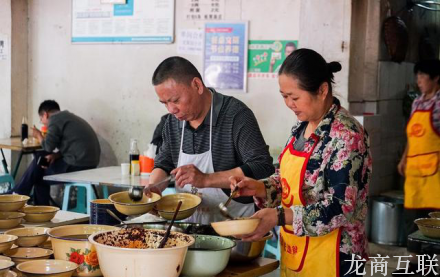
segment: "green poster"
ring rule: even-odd
[[[274,73],[278,72],[280,67],[286,56],[298,48],[298,40],[250,40],[248,47],[248,72],[257,73]]]

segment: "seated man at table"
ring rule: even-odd
[[[200,74],[194,65],[186,59],[179,57],[170,57],[162,62],[154,72],[152,82],[160,102],[164,104],[170,114],[167,117],[162,132],[163,143],[155,160],[155,164],[149,180],[150,186],[146,186],[145,193],[149,194],[151,185],[164,179],[170,174],[176,177],[176,191],[181,192],[192,192],[197,193],[202,197],[202,202],[192,217],[188,221],[206,224],[215,221],[224,220],[218,209],[219,204],[226,201],[230,193],[230,184],[229,177],[236,174],[259,179],[268,177],[274,172],[274,168],[268,147],[265,142],[253,112],[243,103],[235,98],[218,93],[214,89],[205,87]],[[242,217],[251,216],[254,212],[254,206],[252,197],[234,198],[227,208],[233,216]],[[166,185],[161,187],[152,187],[150,191],[159,192],[165,189]]]
[[[39,205],[49,205],[50,195],[50,186],[49,182],[42,181],[44,176],[83,170],[94,168],[99,164],[101,150],[97,136],[91,126],[83,119],[67,111],[61,111],[58,103],[53,100],[46,100],[40,104],[38,111],[41,123],[47,127],[47,134],[43,138],[43,134],[33,126],[33,135],[41,144],[43,151],[37,152],[31,164],[26,171],[20,181],[12,190],[13,193],[25,195],[30,195],[32,188],[34,188],[34,204]]]

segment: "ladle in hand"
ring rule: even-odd
[[[164,248],[169,237],[171,229],[174,223],[176,217],[179,211],[182,204],[182,201],[179,201],[177,207],[175,211],[171,222],[168,227],[164,237],[161,242],[158,248]]]
[[[219,207],[220,211],[221,214],[225,217],[232,220],[235,219],[229,213],[227,207],[231,201],[233,197],[235,197],[238,192],[239,187],[237,185],[231,192],[231,193],[228,199],[225,203],[220,203],[218,207]]]
[[[129,190],[129,195],[130,199],[136,202],[141,200],[143,196],[143,194],[144,186],[131,186]],[[173,181],[173,178],[170,174],[169,176],[162,180],[152,185],[149,185],[149,189],[150,188],[161,185],[162,184],[169,181]]]

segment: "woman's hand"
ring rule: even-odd
[[[266,197],[266,190],[263,182],[250,178],[246,177],[232,176],[229,179],[231,183],[231,190],[233,190],[237,186],[239,187],[238,194],[237,192],[236,197],[243,196],[253,196],[265,199]]]
[[[260,239],[263,237],[277,225],[278,219],[277,213],[276,209],[271,208],[267,208],[259,211],[254,214],[251,218],[259,218],[261,219],[259,224],[254,232],[250,234],[243,236],[238,237],[240,238],[244,241],[255,241]]]

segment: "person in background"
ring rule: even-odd
[[[210,88],[205,87],[200,74],[192,63],[181,57],[170,57],[161,62],[153,74],[152,81],[160,102],[164,104],[170,114],[166,118],[162,133],[163,143],[155,160],[154,168],[149,179],[151,185],[164,179],[169,175],[175,175],[176,192],[189,192],[198,193],[203,201],[189,221],[206,224],[215,221],[224,220],[218,209],[219,203],[226,201],[230,193],[229,186],[229,177],[233,175],[257,178],[264,178],[270,176],[274,171],[271,157],[253,112],[242,102],[232,97],[223,95]],[[241,217],[253,215],[255,209],[252,197],[238,198],[228,206],[228,210],[235,216]],[[152,191],[161,193],[168,184],[164,184],[161,188],[146,186],[145,193]]]
[[[296,276],[307,277],[326,276],[330,277],[349,276],[357,276],[351,270],[352,260],[368,259],[365,228],[368,188],[371,176],[372,162],[367,134],[361,125],[341,106],[339,100],[332,95],[333,74],[341,70],[341,65],[337,62],[327,63],[321,55],[310,49],[299,49],[290,54],[283,63],[279,72],[279,82],[280,92],[287,107],[293,111],[299,122],[293,127],[291,136],[284,150],[279,157],[280,169],[271,178],[256,180],[241,176],[231,176],[231,189],[239,186],[239,196],[253,196],[261,209],[251,217],[262,219],[254,233],[243,236],[243,240],[258,240],[277,225],[281,227],[280,234],[281,256],[281,276]]]
[[[159,153],[159,150],[163,142],[162,134],[163,128],[165,124],[166,120],[169,115],[170,114],[166,114],[161,117],[160,121],[156,127],[154,131],[153,136],[151,142],[151,144],[153,144],[157,146],[155,155]]]
[[[411,115],[406,127],[407,143],[403,154],[397,168],[399,173],[405,177],[404,194],[405,220],[407,235],[417,230],[414,220],[418,218],[428,217],[429,212],[440,209],[440,176],[439,167],[440,139],[440,59],[419,61],[414,68],[414,72],[416,75],[416,79],[421,95],[414,100],[411,111]]]
[[[284,59],[288,57],[293,51],[297,50],[297,47],[294,42],[287,42],[284,49]],[[274,67],[277,60],[275,57],[272,57],[270,61],[270,63],[269,72],[273,72],[278,73],[280,69],[282,62],[274,71]]]
[[[12,190],[12,193],[26,195],[30,195],[33,187],[34,189],[34,204],[39,205],[50,205],[50,183],[43,181],[43,176],[89,169],[97,167],[100,159],[101,148],[97,136],[91,126],[83,119],[67,111],[61,111],[58,103],[53,100],[46,100],[41,103],[38,110],[41,123],[46,126],[48,130],[44,138],[42,134],[34,125],[33,130],[33,135],[40,143],[43,150],[36,153],[33,160],[20,181]]]

